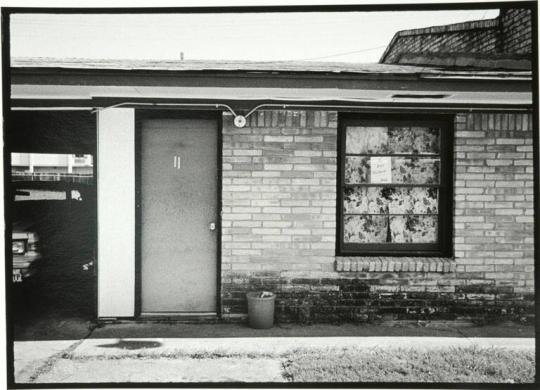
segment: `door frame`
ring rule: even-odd
[[[200,119],[215,120],[217,127],[217,163],[217,167],[216,216],[215,217],[217,234],[216,241],[216,316],[220,319],[222,315],[221,304],[221,257],[222,235],[222,223],[221,219],[222,201],[222,111],[202,111],[171,109],[144,108],[144,109],[137,108],[135,111],[135,178],[135,314],[135,318],[140,318],[142,313],[142,279],[141,230],[141,142],[142,124],[144,120],[153,119]],[[193,315],[178,313],[179,317],[183,315],[193,317]],[[163,317],[170,317],[170,314],[164,314]]]

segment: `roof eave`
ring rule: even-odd
[[[281,70],[241,69],[211,69],[213,68],[195,70],[189,69],[157,69],[135,68],[90,68],[68,67],[41,67],[17,66],[11,67],[11,71],[19,74],[30,73],[34,74],[53,73],[89,74],[110,73],[167,75],[176,74],[195,76],[199,75],[206,76],[211,74],[225,76],[236,76],[240,75],[253,76],[287,75],[302,76],[315,76],[319,77],[330,76],[339,76],[363,78],[392,79],[398,78],[405,79],[431,78],[446,79],[459,79],[463,80],[470,79],[497,80],[501,81],[514,80],[532,81],[532,72],[528,71],[494,70],[484,70],[480,69],[468,70],[446,70],[442,69],[438,71],[418,66],[418,71],[412,72],[358,72],[347,70],[326,71],[310,70]]]

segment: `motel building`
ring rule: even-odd
[[[46,152],[91,155],[97,196],[95,244],[96,320],[195,317],[241,320],[246,316],[246,292],[255,291],[275,292],[277,321],[318,322],[337,321],[473,319],[505,318],[526,321],[534,317],[534,237],[533,132],[538,130],[533,113],[531,10],[506,8],[494,19],[397,32],[379,64],[291,62],[166,61],[17,58],[11,59],[11,109],[6,124],[8,147],[12,153]]]

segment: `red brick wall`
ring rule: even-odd
[[[533,295],[532,121],[530,114],[459,114],[455,116],[455,189],[454,236],[455,258],[335,257],[337,145],[337,113],[324,111],[257,111],[242,130],[233,126],[231,116],[225,114],[223,124],[223,180],[222,303],[224,319],[244,316],[246,312],[245,292],[264,289],[277,292],[277,316],[279,320],[309,322],[332,321],[363,321],[377,318],[396,319],[452,319],[460,317],[500,317],[501,313],[520,318],[531,312]]]

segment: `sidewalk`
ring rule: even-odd
[[[15,341],[15,371],[16,383],[101,383],[128,382],[284,382],[282,355],[297,350],[324,350],[330,348],[390,349],[395,348],[412,348],[423,350],[476,346],[480,348],[511,348],[515,350],[534,350],[535,341],[530,331],[521,331],[526,337],[503,337],[509,333],[509,327],[471,327],[457,328],[440,326],[436,329],[423,328],[343,325],[293,326],[257,331],[238,324],[183,324],[130,323],[111,325],[95,329],[87,338],[80,340],[40,341]],[[499,337],[475,337],[480,333]]]

